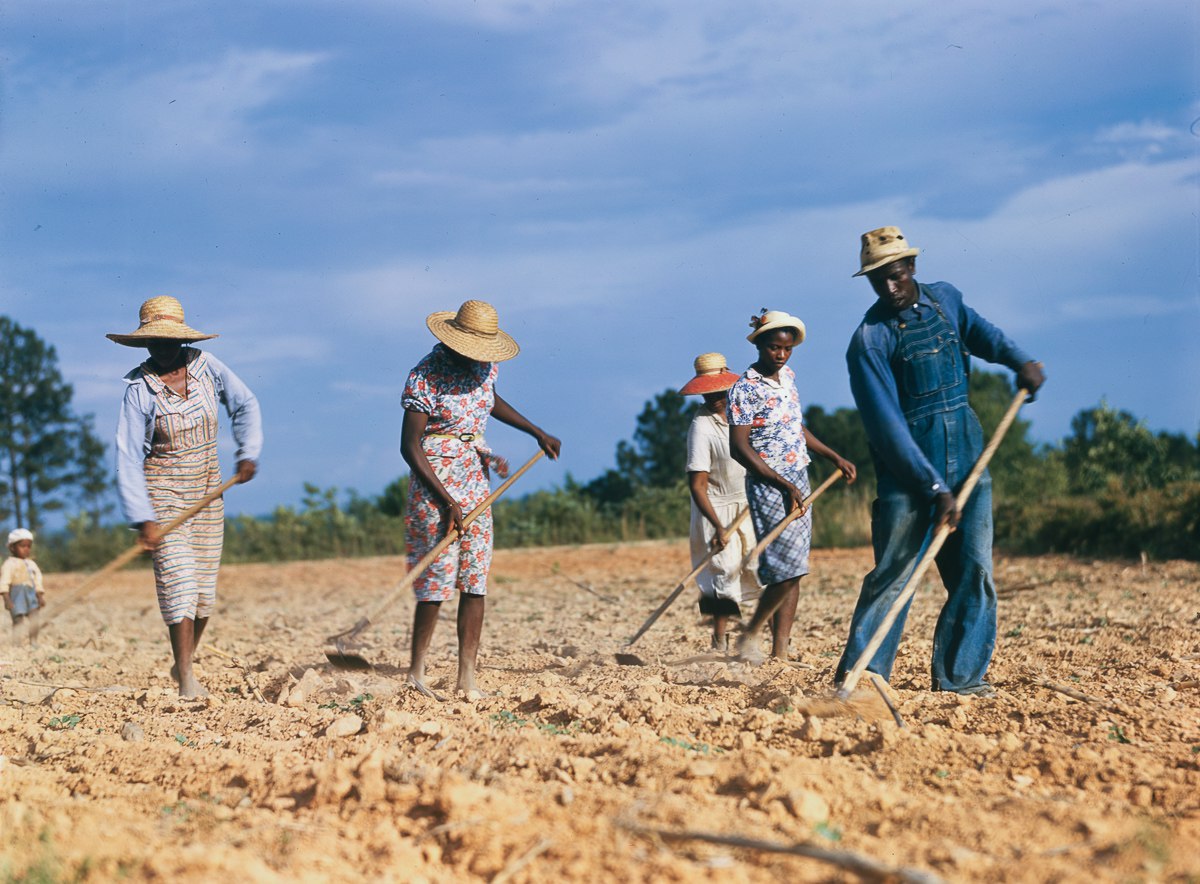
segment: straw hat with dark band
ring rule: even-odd
[[[782,328],[790,328],[795,329],[797,333],[795,345],[802,343],[806,336],[806,327],[802,320],[783,311],[765,311],[759,316],[752,317],[750,324],[754,330],[746,339],[753,343],[757,337],[767,332]]]
[[[694,360],[694,368],[696,376],[681,388],[680,393],[684,395],[700,395],[725,391],[731,388],[738,379],[738,375],[728,370],[725,357],[719,353],[707,353],[699,356]]]
[[[477,300],[468,300],[461,305],[457,312],[441,311],[430,314],[425,322],[437,339],[459,354],[480,362],[497,362],[510,359],[518,355],[520,348],[510,336],[499,329],[497,312],[491,304]]]
[[[886,226],[869,231],[861,236],[860,270],[851,276],[861,276],[892,262],[906,258],[913,258],[919,254],[919,248],[911,247],[898,227]]]
[[[130,334],[107,334],[106,337],[119,344],[132,347],[145,347],[150,340],[173,340],[188,343],[211,339],[218,335],[202,333],[185,325],[183,307],[176,298],[169,296],[158,296],[143,302],[139,312],[139,328]]]

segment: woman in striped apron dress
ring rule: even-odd
[[[508,465],[485,445],[484,432],[489,415],[532,436],[551,459],[558,457],[561,441],[532,424],[496,392],[497,362],[515,357],[520,349],[510,336],[499,329],[497,313],[489,303],[473,300],[463,303],[457,312],[441,311],[427,317],[427,326],[441,342],[411,370],[403,394],[402,455],[413,473],[404,526],[408,561],[411,568],[454,527],[460,537],[440,555],[413,585],[417,600],[408,683],[423,693],[432,694],[425,684],[426,657],[442,603],[458,594],[458,691],[470,699],[480,696],[475,673],[493,544],[491,509],[464,528],[463,517],[487,497],[489,465],[503,478]]]
[[[230,415],[237,444],[237,478],[244,483],[254,476],[262,444],[261,414],[255,396],[218,358],[184,345],[216,337],[198,332],[185,325],[182,306],[172,297],[156,297],[141,305],[139,329],[128,335],[109,334],[108,338],[127,346],[148,348],[149,358],[125,376],[126,386],[117,431],[118,487],[124,516],[138,531],[141,545],[152,552],[159,608],[168,629],[175,663],[172,670],[182,698],[200,698],[208,693],[195,678],[191,658],[215,605],[217,575],[223,543],[224,511],[220,497],[167,535],[160,535],[159,524],[171,520],[223,483],[217,456],[218,402],[223,404]]]

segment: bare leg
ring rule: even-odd
[[[195,622],[191,619],[184,619],[178,623],[168,625],[170,638],[175,665],[172,671],[178,680],[180,697],[186,699],[196,699],[208,696],[208,692],[195,678],[192,667],[192,660],[195,644]]]
[[[12,617],[12,642],[14,646],[23,644],[27,636],[28,623],[28,619],[27,615],[14,615]]]
[[[726,615],[714,615],[713,620],[713,633],[712,642],[713,648],[719,651],[725,651],[727,647],[728,637],[727,632],[730,616]]]
[[[788,633],[794,620],[795,608],[798,598],[798,578],[766,586],[761,596],[752,619],[738,641],[735,657],[743,661],[756,664],[762,662],[763,656],[759,642],[759,634],[764,624],[775,615],[782,605],[788,603],[790,592],[790,618],[787,623]],[[777,624],[772,620],[773,639],[777,634]],[[778,639],[776,639],[773,654],[778,650]]]
[[[788,588],[781,600],[778,608],[771,619],[772,643],[772,649],[771,656],[778,659],[787,659],[791,633],[795,618],[798,602],[798,595],[799,577],[781,584]]]
[[[413,626],[413,641],[407,682],[424,694],[432,696],[432,693],[425,684],[426,657],[439,616],[441,602],[418,602],[415,608]]]
[[[458,679],[456,689],[471,698],[473,694],[477,696],[481,693],[476,682],[476,665],[486,605],[486,596],[460,593],[457,620],[459,651]]]

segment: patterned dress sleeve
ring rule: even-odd
[[[732,426],[752,426],[760,405],[755,387],[742,379],[737,382],[729,391],[727,403],[727,421]]]
[[[402,398],[402,406],[404,410],[417,412],[429,415],[433,412],[434,404],[434,394],[430,384],[427,369],[429,359],[428,355],[411,370],[404,388]]]

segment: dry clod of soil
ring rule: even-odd
[[[332,669],[324,655],[326,634],[367,609],[404,570],[400,557],[223,568],[218,612],[205,635],[246,667],[200,649],[197,675],[211,693],[207,702],[181,701],[168,675],[169,653],[148,570],[123,573],[45,631],[39,649],[3,647],[0,663],[0,879],[339,881],[828,881],[846,874],[804,853],[814,848],[950,881],[1183,881],[1200,874],[1200,640],[1194,621],[1200,565],[1174,562],[1133,567],[1055,557],[997,560],[997,585],[1030,589],[1004,593],[992,679],[997,698],[961,698],[929,691],[928,665],[940,587],[920,590],[888,690],[907,727],[899,728],[874,690],[848,704],[831,701],[832,676],[870,550],[817,551],[802,589],[790,665],[670,664],[707,655],[710,632],[686,593],[627,654],[622,644],[689,568],[686,542],[668,542],[497,552],[480,663],[481,700],[439,702],[404,686],[412,602],[402,603],[362,638],[373,669],[354,673]],[[454,613],[450,603],[431,647],[429,685],[448,695],[455,684]],[[653,834],[719,831],[724,843]],[[69,592],[82,575],[50,575],[55,591]],[[807,847],[784,855],[755,846],[767,843]]]

